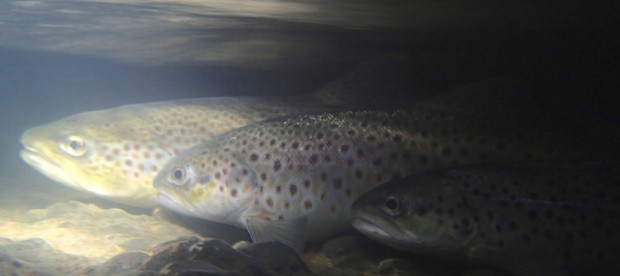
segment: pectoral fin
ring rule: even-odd
[[[307,218],[305,217],[297,219],[287,220],[268,220],[264,218],[254,217],[250,217],[246,219],[247,229],[251,237],[254,242],[260,242],[275,241],[280,242],[292,248],[297,252],[302,252],[306,241],[307,233]]]

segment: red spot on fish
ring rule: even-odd
[[[270,153],[266,153],[264,158],[265,160],[269,160],[271,156],[271,154]]]
[[[310,181],[308,180],[304,180],[304,186],[306,189],[310,188]]]
[[[311,209],[312,207],[312,202],[311,202],[308,200],[307,199],[304,203],[304,209],[307,210]]]
[[[268,207],[273,208],[274,204],[273,199],[270,197],[269,196],[266,200],[266,203]]]
[[[279,193],[281,192],[281,186],[279,185],[277,186],[276,187],[276,192]]]
[[[342,145],[340,148],[341,152],[348,152],[349,148],[349,146],[347,145]]]
[[[322,192],[320,195],[320,200],[324,200],[326,196],[325,192]]]
[[[299,143],[295,142],[293,144],[292,142],[291,148],[296,149],[299,147]]]
[[[236,197],[238,192],[237,191],[236,189],[232,189],[230,193],[230,194],[232,197]]]
[[[284,207],[285,209],[289,209],[290,207],[290,203],[287,201],[284,202]]]

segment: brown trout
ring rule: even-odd
[[[246,228],[255,241],[280,241],[298,250],[302,249],[307,237],[313,240],[320,240],[350,230],[350,206],[357,197],[372,188],[396,177],[426,170],[462,164],[514,160],[547,159],[570,155],[570,149],[553,140],[545,140],[538,136],[534,139],[527,139],[522,135],[512,135],[503,131],[498,132],[475,123],[437,113],[417,110],[393,111],[345,111],[291,116],[258,123],[228,132],[182,153],[171,160],[155,179],[154,186],[159,191],[158,200],[164,206],[180,213]]]
[[[190,99],[173,101],[130,105],[78,114],[44,125],[27,130],[22,137],[23,150],[20,155],[24,161],[48,177],[67,186],[114,201],[134,206],[148,208],[156,206],[155,189],[151,188],[154,177],[171,157],[184,150],[207,140],[216,135],[249,123],[297,112],[325,109],[327,104],[313,97],[274,98],[264,97],[214,98]]]
[[[371,191],[359,199],[353,206],[353,226],[366,236],[393,247],[417,253],[489,264],[516,275],[613,275],[619,272],[620,223],[618,215],[620,210],[620,171],[616,165],[584,161],[551,163],[547,162],[469,166],[441,171],[436,171],[415,175],[388,183]]]

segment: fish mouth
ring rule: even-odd
[[[58,168],[59,166],[52,160],[45,155],[40,153],[40,152],[33,148],[25,146],[20,152],[20,156],[25,162],[34,167],[54,167]]]
[[[25,146],[20,152],[20,156],[23,161],[34,168],[38,171],[52,180],[70,187],[82,191],[86,191],[81,187],[79,186],[65,169],[52,159],[46,155],[35,149],[31,147]]]
[[[359,217],[354,219],[352,223],[353,227],[362,233],[366,234],[369,236],[384,239],[388,238],[390,239],[394,238],[378,224],[366,218]]]
[[[189,210],[188,210],[187,206],[177,199],[177,197],[169,194],[160,190],[160,191],[157,192],[156,198],[158,203],[160,204],[164,207],[177,213],[190,216],[195,216],[195,214]]]

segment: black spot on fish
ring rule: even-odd
[[[412,157],[412,155],[410,151],[409,150],[405,150],[404,152],[403,150],[402,156],[405,161],[410,161]]]
[[[251,153],[250,160],[253,161],[257,161],[258,159],[258,155],[254,153],[252,155]]]
[[[543,237],[548,240],[552,240],[553,236],[551,232],[549,230],[545,230],[543,233]]]
[[[355,173],[356,178],[361,179],[363,176],[363,172],[359,169],[357,169],[356,168]]]
[[[522,241],[526,243],[528,243],[530,240],[530,236],[527,234],[523,234],[522,237]]]
[[[447,210],[447,215],[452,216],[454,215],[454,209],[450,208]]]
[[[491,222],[494,220],[494,216],[492,212],[491,211],[487,211],[487,217],[490,223]]]
[[[569,232],[567,232],[565,236],[567,242],[572,242],[574,239],[574,237],[573,233]]]
[[[536,220],[538,215],[536,211],[535,210],[532,210],[528,211],[528,217],[532,220]]]
[[[299,147],[299,143],[297,142],[295,142],[291,144],[291,148],[293,149],[297,149]]]
[[[334,179],[333,185],[335,189],[339,189],[342,188],[342,184],[343,182],[341,178],[339,177]]]
[[[274,171],[278,171],[281,167],[281,161],[279,160],[275,160],[274,163],[273,167]]]
[[[320,139],[319,140],[324,138],[325,135],[321,132],[320,132],[316,135],[316,139]]]
[[[550,219],[553,218],[554,214],[553,211],[548,209],[548,210],[545,211],[544,215],[546,219]]]
[[[381,158],[377,157],[378,158],[373,159],[372,163],[374,166],[378,166],[380,165],[382,161]]]
[[[418,158],[419,162],[423,164],[427,164],[428,162],[429,161],[427,156],[423,154],[421,154]]]
[[[231,189],[230,195],[233,197],[236,197],[238,192],[236,189]]]
[[[511,232],[515,232],[518,228],[518,225],[514,222],[510,222],[508,226],[508,227]]]
[[[315,164],[316,164],[318,160],[318,155],[316,154],[312,154],[314,155],[311,155],[309,160],[310,164],[314,165]]]

